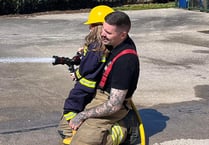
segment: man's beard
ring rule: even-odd
[[[110,43],[109,39],[105,38],[107,37],[102,37],[102,43],[105,45],[110,45]]]
[[[108,39],[105,37],[100,37],[102,38],[102,42],[109,51],[110,51],[114,48],[113,47],[110,43],[109,39]]]

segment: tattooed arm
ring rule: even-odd
[[[103,104],[99,105],[95,107],[84,111],[77,114],[76,117],[71,120],[69,124],[72,129],[76,130],[82,123],[82,122],[88,118],[97,117],[101,117],[110,115],[118,111],[122,106],[126,95],[128,90],[121,90],[112,88],[111,91],[110,95],[110,99]]]

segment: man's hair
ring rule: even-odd
[[[129,16],[125,13],[120,11],[117,11],[113,12],[109,14],[105,17],[105,22],[111,25],[114,25],[120,28],[121,29],[127,31],[125,32],[129,32],[129,31],[131,27],[131,22]]]

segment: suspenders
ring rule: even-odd
[[[109,74],[111,71],[114,64],[117,59],[123,55],[128,54],[132,54],[137,55],[137,52],[135,50],[131,49],[126,49],[122,51],[114,57],[110,64],[108,65],[104,73],[103,74],[102,78],[99,84],[99,86],[101,89],[104,88],[105,85]]]

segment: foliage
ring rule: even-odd
[[[57,10],[76,10],[88,8],[91,8],[97,5],[101,4],[105,4],[113,7],[117,10],[130,10],[147,9],[160,8],[164,8],[175,7],[175,3],[174,2],[170,3],[159,3],[151,4],[153,3],[143,4],[139,4],[140,0],[0,0],[0,15],[11,14],[28,14],[36,12],[41,12]]]
[[[18,14],[29,13],[46,11],[57,10],[70,10],[86,8],[91,7],[97,4],[98,3],[94,0],[0,0],[0,14]]]
[[[171,2],[167,3],[153,3],[141,4],[125,5],[121,7],[116,7],[113,9],[118,10],[137,10],[152,9],[167,8],[172,8],[176,7],[175,2]]]

